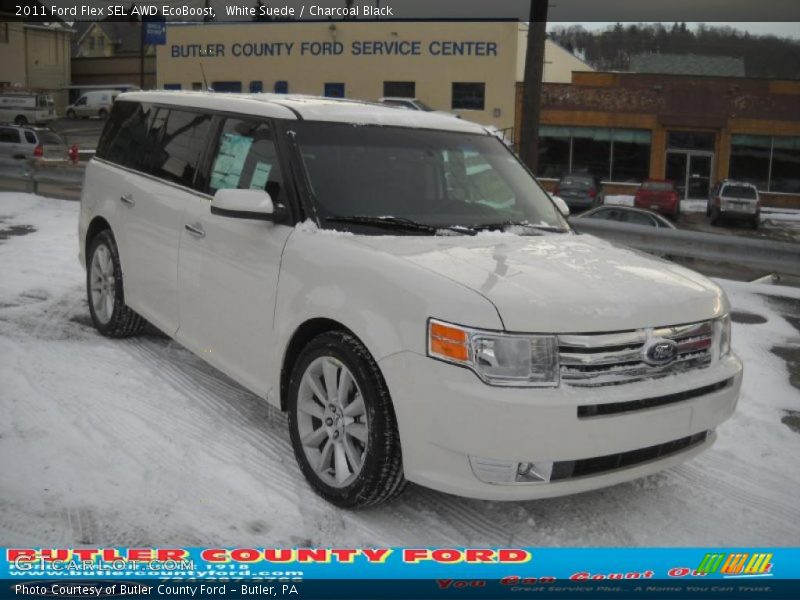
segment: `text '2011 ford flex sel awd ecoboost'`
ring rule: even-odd
[[[86,268],[90,314],[98,331],[113,338],[136,334],[146,320],[273,405],[288,411],[291,439],[299,466],[315,491],[338,506],[372,505],[398,494],[407,480],[443,491],[477,498],[511,500],[568,494],[632,479],[683,461],[714,443],[716,427],[734,412],[743,368],[730,349],[729,302],[718,286],[694,272],[572,231],[552,200],[509,149],[481,126],[451,117],[354,102],[294,96],[140,92],[119,95],[87,172],[81,201],[80,252]]]

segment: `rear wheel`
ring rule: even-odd
[[[123,293],[123,282],[118,251],[113,235],[110,230],[105,230],[96,235],[91,241],[87,257],[87,294],[91,318],[96,329],[103,335],[110,337],[127,337],[137,334],[145,324],[145,320],[125,304]]]
[[[757,215],[751,219],[750,225],[754,230],[758,229],[760,223],[760,219],[759,215]]]
[[[294,453],[304,475],[315,492],[331,503],[344,508],[360,508],[385,502],[402,491],[405,484],[398,431],[389,392],[375,361],[361,342],[347,332],[327,332],[313,339],[302,352],[293,368],[288,390],[289,426]]]

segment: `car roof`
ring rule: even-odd
[[[604,210],[617,209],[624,211],[645,214],[649,216],[654,217],[660,222],[668,224],[672,228],[676,228],[669,220],[655,212],[640,208],[621,205],[609,204],[605,204],[584,212],[579,215],[576,215],[576,218],[581,218],[587,215],[590,215]]]
[[[720,184],[725,185],[736,185],[749,187],[757,189],[757,187],[753,184],[748,182],[731,179],[724,179],[720,181]]]
[[[207,109],[292,120],[303,120],[430,129],[489,135],[489,131],[481,125],[450,116],[420,111],[400,111],[395,108],[372,102],[292,94],[235,94],[208,92],[170,91],[157,91],[145,92],[138,91],[122,93],[117,97],[117,101],[134,101],[167,104],[177,106]]]

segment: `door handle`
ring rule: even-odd
[[[120,201],[130,206],[134,206],[135,202],[132,196],[132,194],[128,193],[121,195],[120,197]]]
[[[200,223],[193,224],[185,224],[185,229],[198,238],[202,238],[206,236],[204,229]]]

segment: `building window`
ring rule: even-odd
[[[202,91],[203,87],[202,82],[192,82],[192,90],[195,91]]]
[[[394,97],[413,98],[416,96],[415,89],[415,82],[411,81],[384,81],[383,86],[383,97]]]
[[[345,83],[338,83],[326,82],[324,85],[324,97],[345,98]]]
[[[477,110],[484,110],[485,102],[485,83],[480,82],[452,82],[452,96],[451,109]]]
[[[288,86],[288,82],[284,80],[274,82],[274,93],[279,94],[288,94],[289,87]]]
[[[729,176],[734,179],[742,180],[756,185],[759,190],[772,192],[793,193],[800,193],[800,137],[764,136],[737,134],[732,136],[731,145],[731,155],[729,167]]]
[[[569,172],[584,172],[589,173],[603,180],[619,182],[640,182],[649,176],[651,133],[645,130],[615,129],[584,127],[542,126],[540,130],[539,149],[539,176],[557,179]]]
[[[183,86],[179,83],[166,83],[168,84],[164,84],[164,89],[167,90],[181,90]]]
[[[259,80],[255,80],[250,82],[249,89],[250,93],[261,93],[263,90],[263,82]]]
[[[671,149],[699,150],[714,151],[715,138],[714,133],[691,131],[668,131],[667,147]]]
[[[239,81],[214,81],[212,84],[212,89],[216,92],[241,93],[242,89],[242,83]]]

